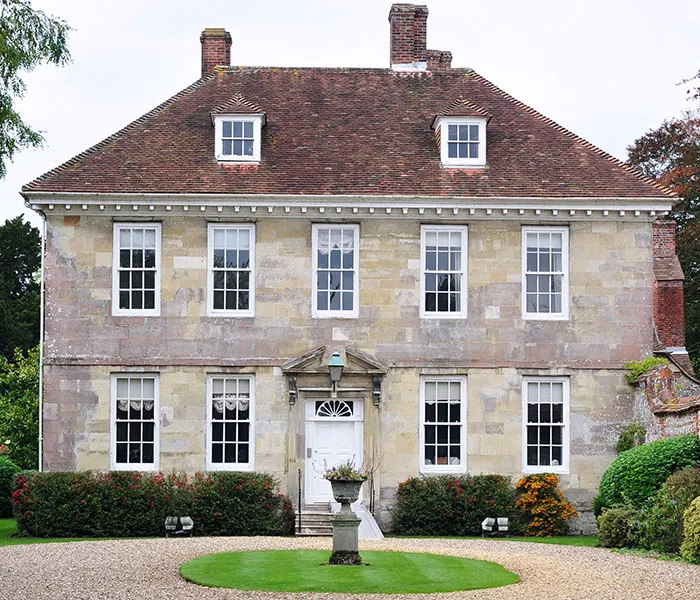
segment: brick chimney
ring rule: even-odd
[[[393,4],[389,12],[390,32],[390,65],[393,70],[404,71],[440,70],[450,68],[452,56],[450,52],[433,50],[427,50],[427,26],[428,10],[427,6],[410,4]]]
[[[655,220],[652,226],[652,246],[655,278],[653,294],[654,325],[657,338],[657,349],[671,353],[689,373],[693,373],[685,348],[684,321],[684,296],[683,287],[684,275],[676,253],[676,222],[669,219]]]
[[[221,28],[206,28],[201,34],[200,39],[202,46],[201,55],[202,69],[201,76],[204,77],[213,71],[215,66],[230,66],[231,62],[231,55],[230,50],[232,42],[230,33]]]

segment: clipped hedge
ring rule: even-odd
[[[643,505],[648,499],[652,498],[671,474],[680,469],[700,462],[700,441],[695,435],[686,435],[652,442],[623,452],[610,466],[603,475],[595,505],[600,508],[609,507],[628,501],[637,506]]]
[[[700,564],[700,497],[694,500],[686,510],[684,514],[684,530],[685,536],[681,548],[681,556],[690,562]]]
[[[460,536],[481,534],[481,523],[485,517],[509,517],[509,533],[518,533],[520,529],[521,514],[515,507],[516,491],[509,478],[500,475],[456,476],[445,475],[420,478],[411,478],[399,484],[396,502],[392,511],[392,531],[401,535]]]
[[[12,461],[6,456],[0,455],[0,518],[7,518],[12,516],[12,506],[11,495],[15,488],[15,476],[21,469]]]
[[[198,473],[193,476],[177,473],[110,472],[106,473],[80,472],[75,473],[53,472],[49,473],[24,473],[17,478],[18,488],[13,495],[14,511],[20,534],[39,537],[131,537],[163,535],[165,517],[188,515],[195,520],[195,535],[288,535],[294,532],[294,512],[290,500],[278,491],[275,480],[268,474],[231,472]]]

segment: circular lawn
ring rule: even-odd
[[[280,550],[219,553],[200,557],[183,564],[180,571],[186,580],[205,586],[252,591],[359,593],[382,593],[386,594],[451,592],[504,586],[519,582],[518,576],[496,563],[452,556],[422,553],[364,551],[360,554],[364,564],[360,566],[328,565],[329,551],[309,550]]]

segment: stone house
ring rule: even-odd
[[[633,391],[620,367],[660,349],[684,361],[681,272],[664,268],[658,259],[673,238],[673,224],[661,220],[675,200],[667,190],[520,102],[469,68],[451,68],[451,53],[426,49],[427,7],[397,3],[390,9],[391,67],[379,69],[230,67],[231,36],[221,28],[202,32],[202,78],[131,124],[22,188],[27,204],[42,214],[46,221],[42,440],[44,470],[258,470],[273,473],[295,499],[301,483],[302,505],[329,501],[329,485],[320,477],[323,467],[347,458],[375,467],[373,482],[363,490],[385,528],[398,483],[411,476],[445,473],[559,473],[566,494],[587,512],[622,426],[633,419]],[[345,368],[340,382],[331,385],[327,362],[338,351]]]

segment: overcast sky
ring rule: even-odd
[[[200,32],[206,27],[224,27],[232,34],[232,65],[387,67],[389,60],[389,0],[258,0],[254,2],[228,0],[33,0],[31,5],[66,20],[73,29],[69,39],[73,62],[64,68],[42,67],[24,77],[29,91],[17,105],[24,120],[46,135],[46,147],[20,152],[0,185],[0,223],[23,212],[36,224],[40,222],[17,194],[21,186],[120,129],[196,80],[200,74]],[[696,0],[523,0],[428,0],[428,48],[452,51],[454,67],[471,67],[510,94],[622,160],[626,158],[625,147],[664,120],[695,106],[685,100],[687,86],[676,84],[700,70],[700,3]]]

